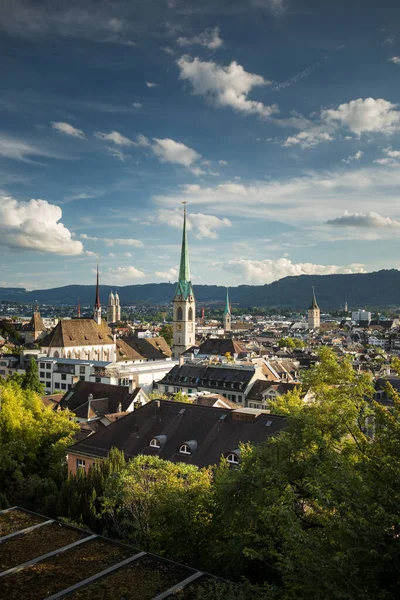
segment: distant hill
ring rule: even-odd
[[[293,277],[286,277],[270,284],[256,286],[242,285],[229,288],[230,299],[233,305],[244,307],[255,306],[286,306],[295,309],[304,309],[309,306],[311,298],[311,287],[315,286],[318,303],[322,310],[333,309],[342,307],[346,298],[350,309],[366,306],[386,307],[400,304],[400,270],[392,269],[363,274],[305,275]],[[94,303],[95,285],[69,285],[62,287],[43,290],[27,291],[22,288],[0,288],[0,299],[27,304],[36,302],[57,305],[76,305],[79,296],[82,305]],[[103,306],[107,304],[109,292],[118,289],[122,305],[142,303],[151,304],[162,304],[171,301],[174,295],[176,284],[165,283],[119,286],[100,285],[100,295]],[[197,303],[223,303],[226,295],[226,287],[211,285],[194,285]]]

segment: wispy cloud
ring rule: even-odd
[[[202,33],[198,35],[191,38],[185,37],[179,37],[177,40],[177,44],[183,47],[194,45],[198,45],[202,46],[211,50],[216,50],[223,46],[223,41],[220,36],[219,27],[216,27],[207,29]]]
[[[72,125],[65,122],[52,122],[52,128],[60,133],[66,134],[66,135],[83,139],[84,138],[86,137],[84,133],[81,129],[78,129],[73,126]]]
[[[91,241],[100,242],[104,243],[108,247],[113,247],[117,245],[136,247],[143,247],[143,242],[139,240],[131,238],[119,238],[99,237],[89,236],[86,234],[81,234],[80,238],[84,240]]]

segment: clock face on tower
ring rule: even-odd
[[[177,324],[177,329],[179,332],[182,328],[182,325],[181,324]]]

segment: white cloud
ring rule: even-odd
[[[73,137],[75,137],[83,139],[86,137],[84,133],[81,129],[78,129],[67,123],[63,122],[52,122],[52,128],[57,131]]]
[[[189,231],[193,231],[196,238],[201,239],[207,238],[212,239],[217,239],[218,235],[217,230],[231,226],[231,221],[226,218],[219,218],[213,215],[209,215],[201,213],[189,213],[187,219],[187,227]],[[178,209],[173,210],[163,209],[158,210],[157,222],[172,226],[182,230],[183,220],[182,210]]]
[[[333,171],[309,172],[298,177],[250,182],[246,184],[228,182],[211,185],[188,185],[170,194],[159,195],[152,197],[162,208],[173,208],[183,201],[188,202],[192,210],[222,216],[235,214],[235,218],[286,222],[296,227],[313,225],[335,217],[351,207],[352,212],[361,212],[376,211],[379,201],[379,211],[388,214],[397,214],[399,203],[400,169],[392,169],[388,178],[387,168],[377,166],[361,168],[346,170],[339,168]]]
[[[293,136],[288,137],[283,143],[282,146],[287,147],[291,146],[298,145],[303,149],[309,148],[319,144],[319,143],[324,142],[332,141],[334,138],[327,132],[316,130],[310,129],[310,130],[301,132]]]
[[[171,55],[173,55],[175,54],[174,50],[170,47],[168,46],[161,47],[161,49],[164,53]]]
[[[399,163],[400,155],[400,151],[394,150],[389,146],[389,147],[384,148],[383,151],[386,156],[384,158],[376,159],[372,162],[382,165],[397,166]]]
[[[269,283],[287,276],[310,275],[320,275],[340,273],[364,272],[363,265],[352,265],[348,267],[342,267],[334,265],[325,265],[310,263],[294,263],[288,259],[283,257],[276,259],[253,260],[239,259],[217,264],[226,270],[244,278],[247,283],[254,284],[258,284]]]
[[[112,276],[114,280],[123,281],[127,282],[136,280],[136,279],[145,277],[145,273],[142,271],[132,266],[122,266],[124,267],[108,268],[107,273]]]
[[[142,108],[143,104],[139,102],[133,102],[133,104],[132,104],[134,108]]]
[[[152,82],[146,81],[146,86],[149,88],[153,88],[158,86],[158,84],[154,82]]]
[[[177,40],[178,45],[185,47],[193,45],[200,45],[211,50],[215,50],[223,46],[223,41],[220,37],[219,32],[219,26],[207,29],[202,33],[192,38],[183,37],[179,37]]]
[[[235,62],[226,67],[221,66],[214,62],[208,62],[202,61],[197,57],[193,59],[188,56],[183,56],[176,61],[180,69],[180,79],[191,82],[194,95],[200,95],[212,100],[216,106],[229,107],[247,114],[257,114],[264,117],[268,117],[277,112],[279,108],[275,105],[267,106],[258,101],[249,100],[248,96],[254,87],[267,85],[271,82],[256,74],[246,72],[243,67]]]
[[[387,134],[391,134],[400,129],[400,111],[397,110],[397,105],[382,99],[367,98],[365,99],[360,98],[340,105],[337,109],[326,109],[321,111],[321,119],[329,123],[346,127],[355,134],[359,135],[366,132],[379,132]]]
[[[384,217],[375,212],[361,213],[350,213],[346,211],[342,216],[327,221],[327,224],[339,227],[371,228],[386,229],[393,229],[398,230],[400,227],[400,221],[394,220],[389,217]]]
[[[38,156],[58,158],[55,153],[44,150],[29,143],[19,139],[6,135],[0,134],[0,155],[1,157],[25,161],[28,161],[30,156]]]
[[[106,141],[111,142],[119,146],[130,146],[134,145],[134,142],[116,131],[109,132],[111,133],[95,132],[94,136],[100,139]]]
[[[219,164],[222,166],[225,166],[229,163],[225,160],[219,160]]]
[[[113,147],[107,147],[108,152],[115,158],[122,162],[124,162],[130,157],[121,150],[117,148]]]
[[[201,155],[184,144],[168,138],[163,139],[153,138],[154,142],[152,149],[154,153],[161,161],[179,164],[189,168],[195,161],[201,158]]]
[[[398,56],[394,56],[388,59],[388,60],[393,63],[397,65],[400,65],[400,57]]]
[[[176,281],[178,277],[178,269],[177,267],[173,267],[168,270],[164,271],[156,271],[155,273],[156,277],[157,277],[163,280],[172,281]]]
[[[44,200],[33,199],[28,202],[19,201],[10,197],[2,196],[0,200],[0,244],[13,249],[30,250],[67,256],[83,255],[83,247],[82,242],[74,240],[70,231],[61,223],[62,211],[60,207],[51,204]]]
[[[349,164],[352,162],[356,161],[360,161],[364,153],[363,151],[359,150],[353,155],[350,155],[346,158],[341,161],[347,164]]]
[[[89,236],[86,234],[81,234],[80,237],[85,240],[92,241],[99,241],[105,243],[107,247],[112,247],[116,245],[119,245],[135,247],[143,247],[143,243],[139,240],[131,238],[117,238],[99,237]]]

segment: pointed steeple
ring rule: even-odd
[[[187,213],[186,204],[184,201],[184,213],[183,228],[182,243],[180,264],[177,290],[176,294],[182,296],[185,300],[189,295],[193,295],[192,285],[190,279],[190,274],[189,257],[187,235]]]
[[[319,307],[317,303],[315,293],[315,289],[313,285],[312,287],[312,302],[310,306],[310,309],[319,309]]]
[[[226,302],[224,311],[224,315],[231,314],[229,299],[229,290],[227,287],[226,292]]]
[[[187,233],[187,229],[186,222],[187,214],[186,203],[184,209],[183,234],[182,239],[181,258],[180,263],[179,278],[179,282],[190,282],[190,274],[189,259],[188,250]]]
[[[100,303],[99,284],[99,267],[97,263],[97,273],[96,290],[95,309],[99,309],[100,307]]]

